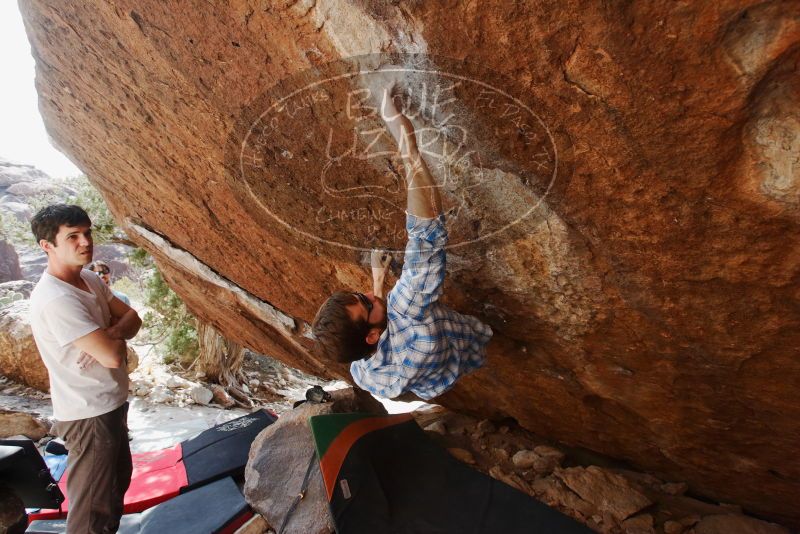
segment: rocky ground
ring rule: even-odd
[[[415,413],[417,421],[435,441],[448,449],[452,455],[477,469],[522,491],[582,522],[597,532],[638,534],[653,533],[679,534],[789,533],[785,528],[743,514],[741,508],[731,504],[707,502],[687,493],[688,485],[682,481],[662,480],[650,474],[629,469],[617,462],[580,449],[574,449],[547,441],[521,428],[511,420],[494,422],[436,409]]]
[[[489,421],[451,412],[437,406],[424,405],[413,413],[418,423],[432,439],[450,452],[454,457],[480,471],[516,488],[578,520],[600,533],[658,534],[789,534],[786,528],[747,515],[736,505],[706,501],[690,494],[686,482],[661,479],[651,474],[636,471],[607,458],[547,441],[521,428],[512,420]],[[141,366],[133,375],[132,389],[150,392],[131,396],[130,424],[133,450],[140,452],[160,449],[186,439],[207,428],[247,413],[244,409],[225,409],[212,402],[200,402],[198,390],[207,385],[171,373],[167,365],[152,363],[146,355]],[[48,434],[52,413],[48,395],[0,377],[0,436],[24,434],[43,443],[52,438]],[[292,402],[300,398],[308,385],[319,382],[262,356],[249,355],[246,367],[253,399],[270,399],[260,405],[285,416],[292,412]],[[269,522],[258,515],[241,531],[249,534],[270,532]],[[345,383],[323,383],[328,390],[344,389]],[[389,403],[390,411],[399,411],[399,403]],[[304,471],[298,465],[286,469]]]
[[[196,405],[217,406],[221,408],[232,408],[234,404],[217,385],[205,383],[203,373],[196,373],[191,369],[184,371],[176,367],[165,364],[158,350],[150,347],[136,369],[130,374],[131,382],[130,391],[133,396],[144,399],[153,404],[164,404],[180,407]],[[287,367],[273,359],[248,351],[243,367],[243,371],[248,380],[241,386],[254,407],[262,407],[280,414],[291,408],[293,402],[303,398],[306,390],[314,385],[320,385],[328,389],[335,389],[347,386],[342,382],[326,382]]]
[[[158,450],[188,438],[209,427],[240,416],[251,411],[229,405],[223,406],[215,395],[215,385],[206,383],[192,371],[184,372],[177,368],[163,363],[163,357],[157,346],[136,348],[139,355],[138,365],[131,374],[129,424],[133,438],[131,445],[134,451]],[[342,382],[325,382],[291,369],[272,359],[253,353],[248,353],[243,368],[249,382],[245,386],[254,407],[266,408],[280,415],[290,409],[295,401],[304,398],[305,390],[314,385],[321,385],[329,390],[347,386]],[[40,421],[45,433],[52,422],[52,411],[49,395],[32,387],[25,386],[0,375],[0,411],[26,413]],[[0,436],[5,437],[19,433],[0,425]],[[37,433],[36,440],[45,436]]]

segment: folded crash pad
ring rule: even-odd
[[[159,451],[132,454],[133,468],[130,486],[124,497],[124,513],[140,512],[179,494],[182,488],[186,487],[187,483],[185,468],[181,460],[180,443],[170,448]],[[63,494],[67,496],[59,509],[53,509],[49,507],[36,511],[29,511],[29,520],[37,520],[61,518],[66,517],[69,506],[69,500],[67,492],[67,484],[69,476],[68,468],[58,482],[58,486]]]
[[[4,445],[0,445],[0,472],[12,466],[23,458],[25,454],[25,452],[23,448],[19,446]]]
[[[124,515],[120,521],[119,534],[165,534],[233,533],[253,515],[234,481],[228,477],[193,490],[162,503],[141,513]],[[38,520],[31,523],[25,532],[33,534],[46,534],[63,533],[66,529],[66,520]]]
[[[310,423],[314,437],[330,508],[338,534],[352,534],[368,532],[418,533],[533,534],[537,533],[590,534],[590,529],[522,492],[473,469],[457,460],[426,436],[410,415],[378,416],[363,414],[329,414],[311,417]]]
[[[228,476],[241,477],[248,459],[250,445],[260,431],[276,420],[277,416],[267,411],[259,410],[203,431],[195,437],[163,450],[132,454],[133,469],[130,487],[124,496],[124,513],[128,514],[142,511],[182,493]],[[28,514],[31,520],[66,518],[69,503],[68,494],[60,509],[44,509]],[[57,484],[65,495],[69,473],[68,468]]]
[[[17,440],[0,440],[0,480],[14,492],[23,502],[27,508],[37,508],[41,507],[56,508],[64,501],[64,496],[51,475],[47,465],[33,442],[27,438]]]
[[[277,419],[275,415],[263,409],[215,426],[202,432],[197,436],[181,443],[182,460],[185,466],[187,482],[187,490],[227,476],[239,477],[243,475],[251,444],[259,433]]]

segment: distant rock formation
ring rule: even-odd
[[[31,165],[13,162],[4,158],[0,157],[0,188],[4,189],[19,183],[45,183],[51,180],[50,176],[43,171]]]
[[[13,216],[25,228],[34,214],[32,198],[45,192],[51,192],[63,189],[63,187],[53,183],[51,177],[34,166],[12,162],[0,157],[0,208],[5,214]],[[23,278],[32,281],[37,281],[46,266],[46,255],[35,245],[32,236],[29,244],[19,243],[16,249],[9,242],[10,250],[0,243],[0,265],[8,262],[9,265],[16,261],[18,270],[13,270],[13,278],[4,279],[2,273],[4,267],[0,266],[0,281],[14,280]],[[15,259],[11,259],[11,251]]]
[[[12,162],[0,157],[0,209],[17,217],[21,221],[26,222],[33,216],[33,209],[28,202],[28,198],[42,191],[53,190],[52,178],[44,172],[34,166],[30,165]]]
[[[13,244],[10,243],[4,240],[0,240],[0,283],[23,279],[23,277],[19,262],[19,258]]]

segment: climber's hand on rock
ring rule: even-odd
[[[371,265],[373,269],[377,268],[381,269],[385,272],[391,263],[392,257],[388,251],[384,249],[373,249],[371,252]]]
[[[366,86],[370,91],[370,98],[379,111],[380,118],[386,122],[393,120],[399,113],[394,97],[402,93],[403,81],[405,74],[404,70],[398,66],[394,65],[384,65],[379,69],[365,75],[364,80]]]

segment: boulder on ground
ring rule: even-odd
[[[592,504],[602,513],[608,513],[616,520],[621,522],[646,507],[652,504],[651,500],[622,476],[596,466],[589,466],[588,468],[576,467],[555,470],[555,474],[568,487],[584,500]]]
[[[33,217],[33,209],[27,204],[23,202],[18,202],[11,200],[4,200],[0,204],[5,212],[13,215],[19,222],[26,223]],[[9,198],[18,198],[12,196]]]
[[[271,531],[275,532],[260,514],[256,514],[237,530],[236,530],[234,534],[264,534]]]
[[[189,385],[187,381],[177,376],[173,375],[168,377],[165,384],[168,388],[173,389],[185,388]]]
[[[25,436],[32,440],[37,441],[44,437],[48,432],[48,428],[34,417],[28,414],[18,412],[2,411],[0,414],[0,439],[4,439],[13,436]]]
[[[0,156],[0,188],[6,188],[14,184],[21,182],[30,182],[49,181],[53,179],[43,171],[32,165],[15,162],[4,158]]]
[[[311,431],[307,420],[312,416],[330,413],[365,412],[380,414],[387,413],[382,405],[364,391],[349,388],[331,392],[333,401],[322,404],[305,403],[285,414],[259,434],[252,444],[245,472],[244,494],[247,502],[275,528],[279,529],[301,488],[310,464],[312,469],[305,495],[293,511],[284,529],[284,534],[326,534],[334,532]]]
[[[740,534],[789,534],[788,530],[776,524],[737,514],[729,515],[713,515],[704,517],[700,522],[695,525],[694,530],[694,534],[729,534],[733,533]]]
[[[25,509],[23,501],[13,492],[10,489],[0,486],[0,533],[4,534],[9,533],[24,532],[26,524],[25,517]]]
[[[624,521],[621,525],[622,531],[626,534],[655,534],[653,515],[647,514],[642,514],[630,518]]]
[[[17,382],[45,392],[49,391],[49,380],[46,368],[38,352],[29,323],[29,300],[20,300],[0,308],[0,368],[5,376]]]
[[[196,403],[205,405],[210,404],[213,399],[213,394],[211,390],[203,386],[197,385],[192,387],[189,393],[192,400]]]
[[[535,480],[531,485],[532,495],[548,505],[556,508],[570,516],[580,520],[590,517],[598,512],[596,507],[583,499],[564,485],[562,481],[552,476]]]
[[[688,485],[684,482],[671,482],[669,483],[665,483],[660,486],[661,491],[670,495],[682,495],[688,491]]]
[[[149,400],[154,403],[169,403],[175,400],[175,394],[165,386],[160,384],[152,388],[148,396]]]
[[[6,190],[7,194],[22,198],[24,200],[30,197],[34,197],[42,193],[59,189],[48,182],[18,182],[9,186]]]
[[[533,450],[521,450],[514,454],[512,461],[517,469],[521,470],[533,468],[534,472],[540,475],[546,475],[552,473],[555,468],[559,466],[564,457],[562,452],[552,447],[546,446],[538,446]]]
[[[212,392],[213,396],[213,402],[218,404],[227,409],[233,407],[236,403],[234,399],[228,394],[224,387],[218,384],[209,384],[208,386]]]
[[[132,347],[128,346],[127,349],[127,354],[126,365],[127,373],[130,374],[137,369],[139,362],[139,358],[137,353]]]
[[[515,467],[519,469],[528,469],[532,467],[535,461],[539,456],[534,451],[528,450],[520,450],[512,456],[512,461]]]

